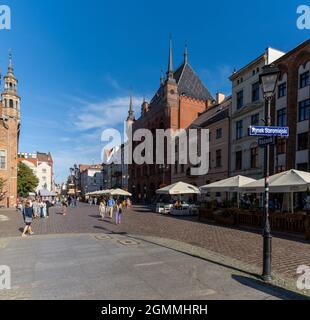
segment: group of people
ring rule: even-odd
[[[102,221],[106,217],[110,219],[113,219],[113,213],[115,216],[115,224],[118,224],[117,225],[121,223],[122,217],[123,209],[131,206],[131,202],[129,198],[125,200],[117,199],[116,200],[111,196],[107,199],[103,199],[100,201],[99,208],[99,213],[101,217]]]
[[[49,209],[52,205],[51,201],[46,200],[42,200],[42,198],[36,198],[32,199],[29,197],[30,198],[20,200],[18,203],[17,207],[21,212],[22,213],[25,224],[24,231],[23,229],[22,237],[24,237],[28,235],[26,234],[32,235],[33,233],[31,226],[33,219],[42,218],[48,218],[49,216]]]

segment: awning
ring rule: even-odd
[[[276,174],[269,177],[269,192],[275,193],[298,192],[302,192],[307,190],[310,186],[310,173],[308,172],[292,169],[287,171]],[[264,188],[265,180],[264,178],[253,182],[243,186],[242,191],[246,193],[259,193],[264,192]]]
[[[256,182],[256,180],[255,179],[240,175],[239,175],[232,177],[211,183],[207,185],[200,187],[200,189],[202,193],[213,192],[238,192],[242,191],[241,188],[242,187],[252,182]]]
[[[156,190],[156,193],[159,194],[168,194],[172,195],[183,194],[198,194],[200,193],[199,188],[193,185],[182,182],[179,182],[172,184],[160,189]]]

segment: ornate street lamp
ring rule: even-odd
[[[270,146],[268,143],[265,147],[264,160],[264,174],[265,178],[264,203],[264,218],[263,241],[263,270],[262,277],[264,281],[270,281],[272,277],[271,276],[271,261],[272,243],[272,239],[269,218],[269,168]],[[271,115],[270,117],[271,102],[275,92],[280,71],[276,66],[272,65],[267,65],[263,67],[263,71],[260,75],[260,82],[262,86],[263,96],[266,103],[267,101],[267,109],[265,113],[265,125],[270,127],[271,123]]]

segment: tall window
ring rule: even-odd
[[[308,148],[308,132],[303,132],[305,133],[298,134],[298,136],[297,141],[298,139],[297,148],[299,150],[304,150]]]
[[[259,113],[252,115],[251,118],[251,125],[258,125],[259,123]]]
[[[286,151],[286,140],[287,139],[283,138],[278,137],[277,140],[277,144],[276,146],[277,150],[277,154],[284,154]]]
[[[12,99],[10,99],[9,102],[9,106],[10,108],[14,108],[14,103]]]
[[[287,85],[286,82],[283,83],[278,86],[278,98],[280,98],[286,96]]]
[[[6,150],[0,150],[0,169],[4,169],[2,170],[6,169]]]
[[[221,149],[217,149],[219,150],[216,150],[216,167],[221,167],[222,165],[222,158]]]
[[[286,171],[286,167],[283,165],[280,165],[276,166],[276,173],[280,173],[281,172]]]
[[[299,87],[302,88],[307,87],[305,86],[309,86],[310,82],[310,75],[309,71],[307,71],[301,74],[300,75],[300,83]]]
[[[254,147],[250,149],[251,153],[251,158],[250,160],[251,164],[251,168],[257,168],[258,166],[258,147]]]
[[[236,138],[237,140],[242,138],[243,134],[243,120],[240,120],[236,122]]]
[[[222,137],[222,128],[218,128],[217,130],[216,128],[216,139],[218,139]]]
[[[286,126],[286,108],[283,108],[277,111],[277,125],[280,126]]]
[[[242,168],[242,151],[240,150],[241,151],[237,151],[235,154],[235,166],[236,170],[241,170]]]
[[[257,83],[252,84],[252,102],[254,102],[258,100],[259,100],[259,95],[260,87],[259,82],[255,82]]]
[[[298,120],[299,122],[310,119],[309,118],[309,113],[310,99],[307,99],[300,102],[299,101],[298,112]]]
[[[237,93],[237,109],[241,108],[243,105],[243,90],[242,90],[238,92]]]

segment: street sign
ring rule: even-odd
[[[263,137],[258,139],[258,145],[261,147],[265,147],[267,145],[271,145],[275,143],[274,138],[275,137],[271,136],[269,137]]]
[[[287,127],[267,126],[250,126],[249,129],[249,135],[252,136],[275,136],[288,137],[289,135],[289,128]]]

